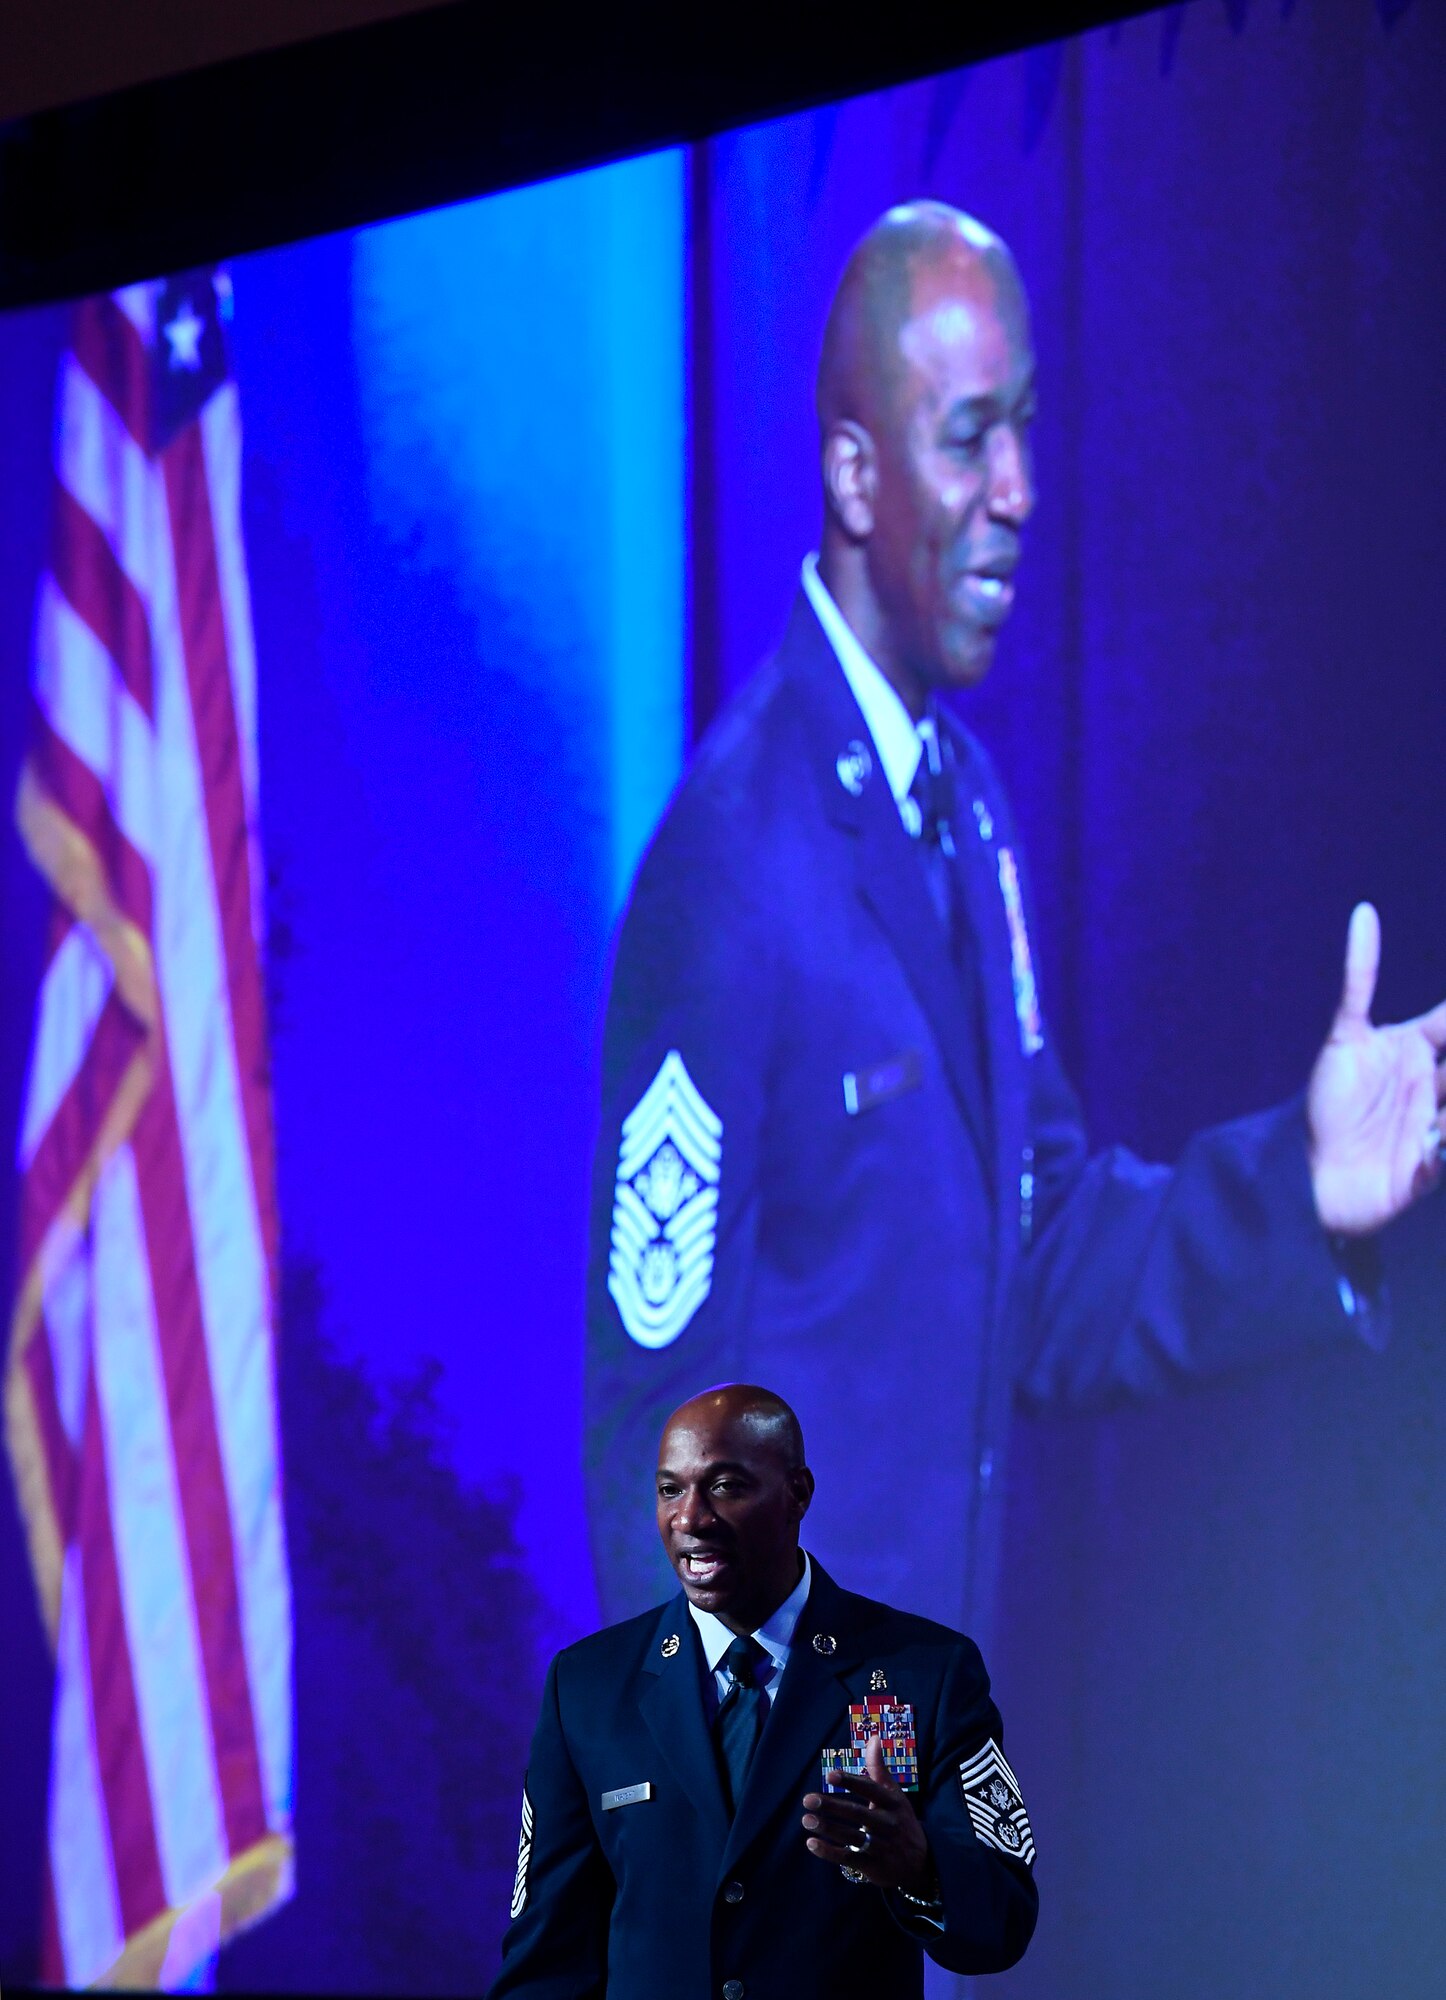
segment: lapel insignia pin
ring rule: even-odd
[[[813,1648],[820,1656],[827,1657],[833,1656],[837,1649],[836,1639],[830,1634],[819,1632],[814,1635],[812,1641]]]
[[[677,1634],[671,1634],[662,1641],[661,1652],[664,1659],[670,1659],[677,1654],[680,1648],[680,1640]]]
[[[872,772],[872,760],[869,750],[861,741],[855,739],[850,741],[836,758],[836,771],[840,783],[849,794],[856,798],[860,796]]]
[[[887,1692],[887,1680],[884,1671],[876,1668],[871,1672],[870,1681],[870,1691],[874,1693]]]

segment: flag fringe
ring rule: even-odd
[[[197,1894],[188,1904],[161,1912],[129,1940],[119,1958],[91,1986],[92,1990],[174,1990],[195,1968],[191,1965],[167,1966],[167,1956],[177,1925],[210,1898],[219,1898],[218,1930],[208,1933],[204,1956],[255,1924],[290,1899],[294,1888],[294,1847],[290,1834],[268,1834],[232,1862],[220,1879]]]
[[[152,946],[139,927],[122,914],[111,891],[104,865],[92,842],[47,793],[28,761],[21,771],[15,806],[15,821],[33,865],[72,914],[89,928],[113,969],[117,990],[132,1015],[150,1029],[157,1025],[161,1014]]]
[[[106,1164],[132,1133],[149,1094],[155,1073],[155,1058],[150,1044],[137,1051],[120,1079],[97,1136],[19,1287],[11,1327],[5,1379],[5,1429],[43,1622],[53,1651],[58,1635],[64,1541],[24,1361],[30,1343],[41,1324],[45,1289],[69,1260],[86,1228],[96,1184]]]
[[[4,1412],[6,1441],[42,1619],[52,1653],[56,1651],[64,1557],[64,1547],[31,1388],[17,1355],[13,1352],[5,1383]]]

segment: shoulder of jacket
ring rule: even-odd
[[[627,1666],[641,1659],[658,1624],[664,1607],[660,1605],[631,1618],[603,1628],[573,1642],[554,1656],[553,1666],[559,1680],[590,1679]]]
[[[847,1607],[851,1626],[858,1637],[872,1637],[894,1649],[915,1649],[943,1656],[957,1652],[976,1661],[981,1658],[976,1642],[966,1634],[927,1617],[845,1591],[839,1593]]]
[[[758,886],[757,858],[809,802],[809,782],[800,744],[796,706],[787,676],[769,659],[718,717],[691,757],[649,843],[638,872],[634,895],[673,894],[680,883],[733,881],[740,890]]]

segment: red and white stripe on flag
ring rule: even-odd
[[[222,1940],[290,1895],[292,1766],[291,1607],[282,1504],[274,1361],[277,1238],[262,975],[254,653],[240,514],[240,426],[222,330],[231,295],[224,274],[200,272],[81,303],[58,385],[52,565],[40,588],[33,665],[33,738],[16,805],[21,835],[55,897],[20,1138],[21,1254],[5,1376],[6,1427],[45,1621],[56,1651],[42,1974],[49,1983],[177,1987],[192,1978]]]

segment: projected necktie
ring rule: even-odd
[[[769,1656],[753,1637],[736,1637],[725,1653],[722,1664],[732,1676],[732,1684],[720,1706],[714,1727],[730,1817],[736,1810],[766,1717],[769,1702],[756,1681],[758,1669]]]
[[[966,909],[962,871],[967,864],[957,845],[964,839],[957,795],[957,772],[952,744],[941,737],[931,716],[919,725],[922,753],[908,794],[918,810],[916,841],[924,866],[931,897],[944,931],[968,1018],[967,1057],[973,1072],[975,1099],[981,1118],[988,1119],[989,1099],[985,1085],[984,1020],[978,985],[978,956]]]
[[[931,717],[919,724],[922,751],[908,795],[918,809],[917,842],[923,858],[931,896],[949,942],[950,950],[966,988],[971,984],[969,928],[963,907],[963,887],[958,872],[962,864],[955,845],[961,837],[956,800],[956,773],[952,747],[941,738]]]
[[[934,770],[927,750],[920,758],[908,795],[918,809],[917,836],[932,898],[953,950],[958,926],[951,862],[954,854],[953,816],[954,808],[952,769],[944,767]],[[937,756],[937,745],[931,746]]]

